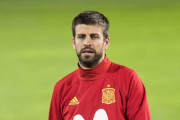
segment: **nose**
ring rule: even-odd
[[[84,46],[91,46],[92,42],[91,44],[92,41],[90,37],[86,37],[85,41],[84,42]]]

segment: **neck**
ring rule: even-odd
[[[78,77],[83,80],[95,80],[104,76],[105,74],[106,76],[106,74],[109,69],[111,65],[111,63],[106,56],[105,57],[102,62],[99,63],[99,64],[92,68],[88,69],[84,69],[81,67],[80,66],[79,62],[78,64]]]

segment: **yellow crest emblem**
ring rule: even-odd
[[[102,103],[108,104],[115,103],[115,89],[114,88],[110,88],[110,85],[107,85],[107,88],[103,89],[102,90]]]

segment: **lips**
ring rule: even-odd
[[[94,53],[94,51],[90,49],[85,49],[81,52],[84,53]]]

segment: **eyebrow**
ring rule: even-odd
[[[79,34],[76,36],[84,35],[86,34]]]
[[[85,37],[87,35],[83,34],[78,34],[77,37]]]
[[[97,33],[94,33],[90,34],[90,36],[94,35],[98,35],[99,37],[99,34]]]
[[[99,37],[99,34],[97,33],[94,33],[90,34],[90,36],[94,35],[98,35]],[[83,35],[87,35],[85,34],[78,34],[77,36]]]

